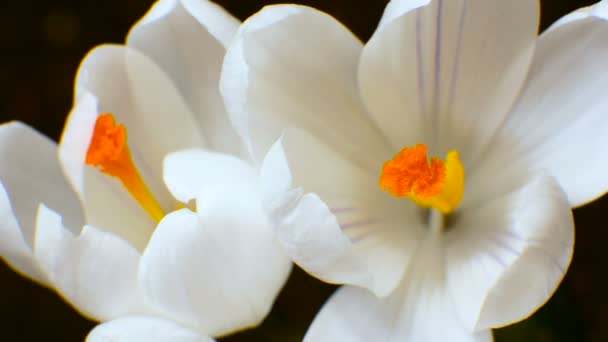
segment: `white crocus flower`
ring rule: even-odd
[[[239,22],[218,6],[202,0],[161,0],[131,29],[126,46],[104,46],[94,49],[84,60],[77,75],[74,107],[68,119],[59,146],[23,124],[11,123],[0,126],[0,163],[1,256],[16,270],[56,290],[86,316],[105,323],[92,330],[90,340],[207,340],[206,335],[218,336],[259,324],[269,311],[290,270],[290,261],[276,239],[269,219],[262,209],[257,167],[240,157],[242,142],[229,123],[219,91],[219,77],[226,46],[238,28]]]
[[[491,341],[491,330],[528,317],[551,296],[568,267],[573,248],[573,224],[571,210],[603,194],[608,187],[608,165],[603,151],[608,144],[608,72],[608,30],[606,2],[568,17],[537,38],[539,3],[533,0],[395,0],[390,2],[376,32],[365,46],[332,17],[311,8],[289,5],[268,7],[244,22],[228,50],[222,73],[221,90],[239,133],[252,142],[249,148],[258,159],[282,133],[284,146],[275,145],[266,159],[275,180],[275,198],[268,204],[282,222],[278,233],[295,262],[326,282],[345,284],[327,302],[311,325],[305,341]],[[296,190],[286,193],[293,175],[293,182],[309,194]]]

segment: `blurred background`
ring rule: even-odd
[[[82,57],[93,47],[102,43],[122,43],[131,25],[143,16],[153,0],[90,0],[4,1],[0,6],[0,121],[19,120],[27,123],[55,140],[59,137],[66,116],[71,107],[73,80]],[[576,244],[573,262],[564,281],[550,302],[529,319],[506,328],[495,331],[496,342],[517,341],[608,341],[608,291],[607,286],[608,234],[608,201],[606,197],[574,211],[576,223]],[[54,293],[19,276],[8,268],[4,263],[0,263],[0,332],[2,341],[82,341],[95,323],[82,317]],[[311,278],[299,269],[295,270],[266,321],[257,328],[225,338],[220,341],[301,341],[307,327],[322,304],[335,288]],[[310,0],[294,2],[312,6],[331,14],[347,26],[364,41],[371,36],[387,0],[352,1],[348,0]],[[570,11],[583,6],[591,5],[594,1],[572,0],[546,0],[542,2],[542,29]],[[218,2],[238,18],[244,19],[275,1],[251,0],[219,0]]]

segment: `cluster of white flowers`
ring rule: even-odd
[[[84,315],[101,323],[86,338],[91,341],[205,341],[259,324],[269,312],[294,263],[325,282],[344,285],[325,304],[309,328],[304,341],[492,341],[491,329],[525,319],[548,300],[565,274],[572,256],[574,231],[571,209],[603,195],[608,189],[608,95],[608,0],[567,15],[538,37],[539,7],[538,0],[391,0],[372,39],[364,45],[333,17],[306,6],[270,5],[241,24],[218,6],[205,0],[161,0],[130,31],[125,46],[103,45],[88,53],[77,74],[74,105],[58,145],[18,121],[0,125],[0,254],[15,271],[55,290]]]

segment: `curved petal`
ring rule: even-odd
[[[241,160],[231,155],[192,149],[171,153],[164,160],[164,180],[169,190],[175,198],[185,203],[197,198],[200,194],[208,188],[213,188],[225,186],[229,189],[232,183],[239,182],[244,188],[237,193],[259,192],[257,185],[258,177],[252,166]]]
[[[424,6],[426,6],[433,0],[390,0],[385,9],[380,22],[378,26],[377,31],[384,29],[387,25],[391,24],[394,20],[399,18],[407,13]]]
[[[118,342],[163,342],[167,341],[184,342],[214,342],[212,338],[205,336],[181,326],[171,321],[160,318],[148,316],[125,316],[96,326],[88,335],[86,341],[89,342],[105,342],[109,341]]]
[[[76,99],[74,108],[68,119],[60,144],[60,158],[66,174],[83,200],[88,223],[105,230],[115,232],[128,239],[135,246],[141,249],[147,241],[155,223],[130,195],[118,180],[86,166],[84,162],[97,116],[109,112],[114,114],[118,123],[124,124],[128,131],[129,145],[134,161],[147,185],[165,210],[173,209],[176,204],[162,182],[162,161],[167,153],[180,149],[204,146],[204,140],[197,128],[195,119],[168,77],[153,62],[136,50],[118,46],[102,46],[91,51],[80,67],[76,83]]]
[[[100,321],[111,319],[126,314],[144,311],[143,298],[137,283],[137,271],[140,254],[125,241],[110,233],[101,231],[91,226],[85,226],[77,238],[63,226],[60,216],[41,204],[38,214],[35,247],[34,251],[36,259],[46,273],[56,290],[85,315]]]
[[[113,232],[122,237],[138,249],[143,250],[156,223],[137,203],[117,179],[103,174],[98,170],[85,164],[86,155],[97,117],[99,114],[98,101],[92,94],[85,94],[75,105],[66,123],[59,147],[59,158],[65,171],[66,176],[81,199],[88,224]]]
[[[241,149],[241,141],[229,122],[219,91],[220,72],[226,47],[236,32],[239,22],[219,6],[207,1],[177,0],[164,0],[156,3],[141,21],[132,28],[127,39],[128,46],[138,49],[153,60],[167,74],[194,114],[200,130],[208,140],[211,147],[221,152],[239,153]]]
[[[326,341],[383,341],[392,342],[405,341],[428,342],[442,341],[471,342],[492,341],[492,336],[489,330],[478,332],[470,331],[456,319],[453,307],[443,288],[443,256],[441,250],[441,240],[431,235],[421,245],[416,255],[416,259],[408,270],[403,282],[389,297],[380,299],[364,289],[348,286],[342,287],[332,296],[317,315],[303,340],[313,342]]]
[[[143,255],[140,270],[140,280],[149,299],[157,307],[183,323],[215,336],[225,334],[259,324],[269,311],[275,298],[289,274],[291,263],[274,237],[274,231],[262,209],[258,186],[245,177],[207,179],[197,198],[197,214],[185,209],[168,214],[160,223]],[[194,159],[191,166],[195,169],[200,165],[207,169],[222,168],[217,164],[198,163]],[[223,167],[227,174],[231,170]]]
[[[574,228],[571,211],[564,193],[552,177],[540,174],[516,191],[486,202],[478,208],[469,209],[453,219],[454,223],[449,229],[446,238],[447,288],[460,318],[469,329],[483,330],[503,326],[526,318],[546,302],[558,286],[568,267],[573,250]]]
[[[479,157],[477,162],[467,169],[465,165],[465,190],[463,199],[457,211],[465,211],[471,208],[475,208],[489,201],[503,196],[520,188],[526,184],[534,174],[530,167],[531,162],[524,157],[527,156],[527,150],[517,138],[505,136],[501,131],[492,141],[489,147]]]
[[[173,151],[191,147],[204,147],[204,138],[198,128],[195,117],[186,104],[183,97],[164,71],[146,56],[134,49],[122,46],[105,45],[94,49],[84,59],[79,69],[76,82],[76,102],[88,93],[93,94],[98,100],[99,114],[108,112],[113,113],[118,121],[127,127],[129,135],[129,144],[136,160],[141,162],[160,173],[163,159],[166,154]]]
[[[229,113],[238,132],[250,143],[259,162],[287,126],[296,126],[309,131],[341,153],[365,167],[375,167],[388,152],[385,140],[369,119],[359,99],[356,78],[356,71],[361,45],[354,35],[328,15],[307,7],[292,5],[268,6],[247,20],[240,28],[226,55],[220,85]]]
[[[413,210],[415,206],[402,203],[381,192],[377,184],[377,179],[345,160],[314,138],[299,130],[288,130],[280,143],[271,149],[264,161],[261,175],[266,206],[277,225],[279,239],[285,246],[288,253],[297,264],[318,278],[331,283],[341,283],[362,286],[370,289],[380,296],[386,296],[396,287],[407,267],[414,249],[424,232]],[[290,189],[292,174],[295,184],[302,185],[304,190],[314,192],[302,196],[302,189]]]
[[[608,1],[603,0],[591,6],[584,7],[574,11],[565,16],[561,18],[548,28],[543,34],[548,34],[552,30],[556,29],[561,26],[572,22],[578,20],[593,17],[602,18],[600,19],[608,20]]]
[[[511,107],[523,84],[533,55],[539,16],[538,2],[526,0],[505,1],[501,0],[433,0],[426,6],[414,10],[396,11],[404,14],[391,20],[383,19],[383,24],[364,48],[360,61],[359,76],[362,97],[375,121],[397,150],[423,142],[431,148],[431,155],[445,155],[449,150],[458,149],[466,166],[485,148]],[[421,1],[401,1],[393,4],[416,5]],[[387,9],[386,16],[395,17],[395,11]]]
[[[67,226],[75,233],[79,230],[83,222],[81,206],[76,196],[63,176],[57,157],[57,145],[51,140],[27,126],[19,122],[12,122],[0,125],[0,184],[2,189],[0,209],[4,218],[0,222],[0,233],[3,237],[0,246],[0,253],[5,260],[19,271],[43,283],[45,278],[30,259],[33,246],[36,211],[41,202],[59,212],[63,216]]]
[[[277,236],[284,246],[287,253],[295,263],[314,276],[326,282],[338,284],[352,284],[368,288],[385,295],[394,288],[396,280],[387,281],[388,285],[376,285],[370,271],[364,261],[355,251],[355,247],[347,235],[343,233],[338,222],[325,203],[313,194],[308,194],[298,199],[297,204],[286,213],[284,218],[278,221]]]
[[[563,25],[543,35],[539,41],[536,54],[527,83],[520,99],[507,121],[502,133],[523,144],[527,151],[520,157],[526,157],[533,169],[546,169],[554,176],[565,191],[572,206],[578,206],[588,202],[604,194],[608,188],[608,167],[605,156],[605,148],[608,144],[608,116],[606,112],[608,108],[608,99],[605,95],[605,91],[608,87],[608,75],[605,71],[605,62],[608,58],[608,42],[605,38],[608,33],[608,21],[594,17],[590,17]]]
[[[33,254],[32,247],[26,242],[22,231],[16,219],[8,194],[0,181],[0,223],[0,242],[0,256],[16,271],[44,285],[48,285],[48,279],[38,264],[33,258]]]
[[[83,221],[80,203],[63,175],[57,156],[57,146],[53,141],[20,122],[12,122],[7,124],[0,125],[0,178],[10,197],[16,218],[20,225],[25,239],[29,246],[33,246],[35,226],[35,219],[38,206],[41,202],[61,214],[69,228],[74,232],[78,232],[82,225]]]
[[[282,138],[279,138],[271,147],[261,164],[259,173],[260,179],[260,183],[262,194],[263,205],[267,212],[272,212],[276,210],[281,210],[281,207],[292,201],[289,198],[298,191],[292,191],[292,182],[293,178],[291,173],[282,143]]]

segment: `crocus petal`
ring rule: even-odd
[[[95,168],[85,165],[85,159],[95,123],[99,112],[97,99],[92,94],[83,94],[80,99],[75,105],[66,124],[59,148],[59,157],[68,179],[82,200],[87,222],[92,225],[117,234],[127,240],[138,249],[143,250],[155,225],[153,220],[133,198],[117,179],[105,175]]]
[[[46,276],[37,263],[33,258],[32,247],[26,243],[23,233],[15,216],[7,192],[0,181],[0,223],[0,241],[3,241],[0,245],[0,256],[16,271],[42,284],[47,285],[48,283]]]
[[[247,188],[242,191],[249,192],[253,192],[258,191],[257,182],[257,174],[251,165],[231,155],[192,149],[171,153],[165,158],[164,165],[164,180],[170,192],[179,200],[184,203],[194,200],[201,192],[210,187],[223,186],[229,186],[230,183],[238,182]]]
[[[268,226],[262,227],[259,219],[241,211],[234,213],[238,205],[204,212],[200,216],[186,209],[169,214],[160,224],[142,258],[140,278],[147,296],[155,306],[184,323],[215,336],[224,334],[259,324],[269,311],[289,272],[289,261],[283,254]]]
[[[453,219],[454,224],[446,234],[447,287],[459,317],[469,329],[481,330],[503,326],[526,318],[547,301],[559,284],[569,264],[573,249],[574,229],[572,215],[565,195],[553,178],[541,173],[516,191],[486,202],[478,208],[469,209]]]
[[[150,59],[136,50],[128,47],[107,45],[96,48],[90,52],[81,64],[76,81],[76,99],[78,100],[88,92],[94,95],[98,100],[99,114],[109,112],[114,114],[118,122],[122,123],[127,127],[129,135],[129,144],[136,161],[141,161],[161,174],[163,157],[170,152],[186,148],[204,146],[204,139],[199,130],[194,115],[185,103],[184,99],[165,72]]]
[[[65,171],[84,202],[87,222],[102,229],[119,233],[140,249],[144,247],[155,224],[151,217],[136,202],[118,180],[84,165],[97,115],[108,112],[113,113],[118,123],[124,124],[128,130],[129,145],[134,161],[147,185],[165,211],[173,209],[176,203],[162,182],[162,161],[167,153],[180,149],[204,146],[204,141],[198,129],[194,116],[173,84],[163,71],[148,58],[136,50],[119,46],[102,46],[92,51],[84,60],[79,70],[76,83],[76,104],[68,119],[60,144],[60,155]]]
[[[543,34],[547,34],[548,32],[557,28],[563,25],[568,24],[574,21],[591,17],[595,17],[603,19],[608,21],[608,1],[603,0],[593,5],[578,9],[561,18],[549,27]]]
[[[35,247],[35,256],[56,290],[85,315],[97,320],[107,320],[119,316],[144,310],[143,299],[137,283],[137,270],[140,254],[125,241],[113,234],[101,231],[91,226],[85,226],[79,236],[75,236],[63,226],[59,215],[41,204],[38,214]]]
[[[292,182],[293,178],[290,170],[281,139],[280,137],[272,146],[264,158],[260,168],[260,184],[262,193],[263,207],[270,213],[279,210],[288,208],[299,196],[300,191],[292,188]],[[279,217],[281,213],[276,212]]]
[[[294,208],[279,222],[277,235],[294,262],[317,278],[330,283],[356,285],[372,290],[377,296],[385,296],[393,290],[403,275],[410,257],[406,247],[408,241],[397,233],[385,231],[396,227],[381,224],[364,222],[349,227],[341,226],[326,204],[315,194],[307,194],[302,197]],[[408,243],[415,244],[415,240]]]
[[[416,213],[411,210],[414,206],[406,206],[381,192],[377,184],[377,178],[361,170],[312,137],[299,130],[288,130],[281,141],[273,147],[264,160],[261,177],[265,195],[274,197],[264,199],[277,228],[277,235],[296,264],[318,278],[331,283],[358,285],[370,289],[380,296],[386,296],[396,287],[407,267],[412,251],[424,230],[417,223]],[[302,190],[290,189],[292,175],[295,184],[302,185],[304,190],[314,192],[302,196]]]
[[[387,5],[385,9],[380,22],[376,31],[380,31],[395,20],[407,13],[420,7],[428,5],[432,0],[391,0]]]
[[[109,341],[116,342],[164,342],[168,341],[183,342],[214,342],[212,338],[205,336],[181,326],[171,321],[156,317],[146,316],[125,316],[96,326],[88,335],[86,341],[89,342],[105,342]]]
[[[314,320],[305,337],[305,342],[340,341],[383,341],[392,342],[405,341],[428,342],[442,341],[471,342],[492,341],[491,331],[484,331],[475,333],[460,323],[458,319],[454,319],[454,311],[450,300],[443,289],[443,257],[441,253],[441,240],[434,236],[429,236],[420,246],[414,261],[400,287],[388,297],[380,299],[364,289],[348,286],[342,287],[328,300]]]
[[[194,115],[185,103],[183,98],[166,74],[150,59],[136,50],[128,47],[105,45],[97,48],[90,52],[81,64],[76,81],[76,101],[91,94],[97,98],[97,114],[109,112],[115,115],[117,122],[124,124],[128,131],[129,145],[135,162],[155,194],[163,195],[162,172],[162,162],[165,155],[173,151],[195,147],[203,147],[205,142],[198,128]],[[91,136],[86,140],[80,142],[87,150]],[[63,135],[68,134],[69,122]],[[87,127],[76,127],[77,129],[91,129]],[[163,205],[164,198],[158,198]],[[68,120],[79,113],[72,114]]]
[[[53,141],[20,122],[12,122],[0,126],[0,179],[8,192],[15,212],[16,217],[21,226],[26,242],[32,247],[34,237],[36,212],[39,204],[43,203],[61,214],[65,221],[67,226],[75,232],[79,231],[83,221],[80,205],[76,196],[63,176],[57,157],[57,146]]]
[[[225,163],[217,155],[200,151],[192,151],[190,168],[201,171],[201,178],[206,180],[200,188],[196,200],[197,213],[184,209],[169,214],[160,223],[142,257],[140,272],[140,279],[148,298],[160,309],[188,325],[215,336],[256,325],[267,315],[276,296],[287,278],[291,263],[276,240],[272,226],[262,209],[258,185],[250,178],[241,176],[227,177],[235,174],[230,163]],[[179,155],[170,155],[167,165],[180,162]],[[219,176],[207,179],[213,173]],[[216,168],[218,172],[208,172]],[[183,187],[169,186],[174,189]],[[200,187],[194,184],[193,189]]]
[[[3,237],[0,244],[0,254],[16,269],[40,281],[44,278],[29,260],[33,246],[36,212],[39,204],[44,203],[58,212],[63,216],[67,226],[75,232],[79,230],[83,221],[80,203],[64,177],[57,159],[57,145],[49,139],[24,124],[15,122],[0,125],[0,179],[2,187],[0,210],[5,218],[1,220],[0,231]]]
[[[238,153],[241,149],[241,142],[231,125],[225,111],[218,87],[221,68],[226,46],[236,32],[239,22],[219,6],[207,1],[163,0],[156,3],[142,20],[132,28],[127,40],[127,45],[139,50],[156,62],[171,79],[195,116],[200,130],[208,140],[211,147],[220,152]]]
[[[608,145],[608,117],[606,113],[608,102],[605,92],[608,87],[608,75],[605,71],[605,62],[608,58],[608,42],[605,38],[608,33],[608,22],[593,16],[586,19],[576,20],[552,30],[541,37],[538,44],[537,51],[523,94],[509,118],[502,133],[523,145],[526,150],[522,155],[533,169],[546,169],[554,176],[565,191],[572,206],[578,206],[588,202],[604,194],[608,188],[608,166],[604,148]]]
[[[537,1],[521,0],[510,1],[496,0],[434,0],[424,7],[409,11],[379,29],[365,47],[362,54],[359,71],[361,94],[375,121],[397,150],[423,141],[430,146],[432,155],[444,155],[451,149],[460,150],[465,166],[480,153],[504,119],[522,86],[532,57],[537,33],[539,10]],[[394,18],[393,10],[384,14]],[[411,5],[419,2],[402,1]]]
[[[358,98],[356,75],[357,63],[362,44],[342,25],[326,14],[306,7],[293,5],[268,6],[247,20],[240,28],[225,58],[220,87],[230,115],[238,132],[252,144],[256,160],[260,161],[285,127],[296,126],[311,132],[323,141],[350,158],[367,167],[376,167],[382,158],[389,155],[384,139],[371,122]]]

